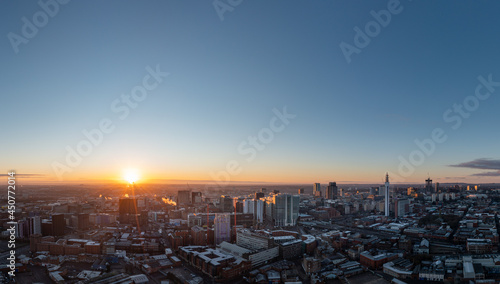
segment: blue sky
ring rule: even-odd
[[[12,33],[22,36],[23,16],[30,21],[42,7],[35,2],[3,1],[0,17],[3,38],[0,42],[2,58],[0,85],[2,100],[0,111],[5,121],[0,169],[46,175],[47,180],[56,180],[53,162],[65,163],[66,146],[75,147],[83,139],[82,130],[96,128],[102,118],[110,118],[117,126],[79,165],[64,175],[64,180],[118,177],[124,168],[136,168],[149,178],[211,180],[210,172],[223,171],[228,161],[236,160],[242,171],[231,177],[231,181],[314,182],[382,182],[386,171],[399,175],[404,182],[423,182],[428,172],[436,181],[499,182],[499,176],[470,176],[474,174],[500,170],[499,166],[486,169],[463,164],[482,158],[498,166],[498,106],[500,102],[500,88],[486,100],[455,130],[443,118],[443,112],[473,95],[480,75],[500,82],[500,21],[498,17],[500,3],[481,1],[400,1],[401,12],[392,16],[390,21],[348,64],[339,46],[342,41],[354,46],[355,26],[363,29],[373,18],[369,11],[387,10],[389,1],[244,1],[220,19],[211,1],[73,1],[59,6],[59,10],[16,54],[7,34]],[[152,91],[126,119],[120,120],[110,107],[112,102],[141,83],[147,66],[158,67],[171,74]],[[238,145],[269,125],[274,110],[285,107],[296,116],[250,163],[237,150]],[[398,172],[399,156],[407,158],[417,148],[413,140],[430,138],[434,128],[443,128],[448,138],[409,175],[404,177]]]

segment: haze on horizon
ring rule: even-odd
[[[0,177],[14,169],[25,183],[51,183],[105,181],[124,182],[124,170],[136,169],[141,180],[254,182],[259,183],[310,183],[334,181],[353,184],[382,183],[387,171],[397,183],[423,183],[428,176],[437,182],[500,183],[499,131],[500,73],[499,2],[441,2],[400,1],[389,22],[358,51],[346,57],[341,43],[356,47],[357,27],[366,32],[365,25],[395,1],[244,1],[220,17],[212,2],[176,1],[72,1],[59,7],[57,13],[26,42],[13,48],[8,34],[23,35],[24,16],[29,22],[41,8],[37,2],[4,1],[0,10],[3,58],[0,91],[3,95],[0,111],[5,122],[1,141]],[[77,158],[72,153],[79,145],[89,151]],[[129,99],[130,94],[142,91],[140,100]]]

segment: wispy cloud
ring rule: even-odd
[[[500,171],[495,171],[497,172],[487,172],[472,174],[472,176],[491,176],[489,177],[494,176],[500,176]]]
[[[489,170],[497,170],[495,171],[491,171],[472,174],[471,176],[490,176],[488,177],[496,176],[500,176],[500,160],[483,158],[479,159],[476,159],[472,161],[462,163],[454,165],[449,165],[452,167],[458,167],[474,169]]]

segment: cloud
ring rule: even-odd
[[[452,167],[459,167],[477,169],[496,170],[500,170],[500,160],[498,160],[482,158],[483,159],[478,159],[471,161],[462,163],[455,165],[449,165]]]
[[[485,172],[473,174],[470,176],[491,176],[489,177],[494,176],[500,176],[500,171],[495,171],[497,172]]]
[[[474,169],[489,170],[497,170],[495,171],[490,171],[472,174],[471,176],[482,176],[487,177],[500,176],[500,160],[489,159],[485,158],[480,158],[482,159],[476,159],[472,161],[462,163],[454,165],[449,165],[452,167],[457,167]]]

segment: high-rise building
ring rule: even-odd
[[[338,189],[336,183],[337,182],[330,182],[327,188],[326,195],[326,199],[336,199],[338,194]]]
[[[131,223],[136,221],[135,216],[140,213],[140,212],[137,205],[137,199],[133,198],[124,198],[119,200],[119,221],[122,223]]]
[[[243,203],[241,199],[239,198],[234,198],[233,201],[233,207],[235,212],[243,213]]]
[[[41,226],[41,220],[40,216],[33,216],[35,217],[30,217],[27,219],[28,223],[28,237],[34,234],[40,234],[42,233]]]
[[[223,195],[220,197],[219,204],[219,209],[223,212],[234,212],[234,202],[232,197]]]
[[[78,229],[82,230],[86,230],[89,229],[90,225],[89,218],[89,214],[83,213],[81,213],[77,215],[78,221]]]
[[[265,207],[265,203],[263,200],[257,199],[259,200],[255,200],[255,206],[254,219],[256,219],[256,221],[261,223],[264,222]]]
[[[272,217],[275,226],[282,226],[280,227],[289,226],[295,226],[297,221],[299,212],[299,208],[300,196],[296,195],[286,194],[277,194],[272,197],[271,208],[272,206]]]
[[[253,199],[247,199],[243,200],[243,213],[248,214],[254,214],[255,208],[255,200]]]
[[[191,192],[188,190],[179,190],[178,193],[177,202],[179,205],[181,204],[185,205],[193,203],[191,201]]]
[[[390,206],[389,208],[390,200],[390,193],[389,188],[390,186],[388,173],[386,173],[385,186],[385,203],[384,205],[385,215],[387,218],[390,214]]]
[[[438,193],[440,189],[439,184],[440,186],[439,182],[436,182],[435,185],[435,192]]]
[[[217,214],[216,213],[214,222],[215,236],[215,244],[217,245],[225,241],[230,242],[231,240],[230,214],[225,213],[227,214]]]
[[[321,197],[321,187],[320,183],[314,183],[313,186],[313,196],[320,197]]]
[[[60,236],[64,235],[64,230],[66,226],[66,223],[63,214],[53,214],[52,217],[52,233],[56,236]]]
[[[425,180],[426,184],[425,191],[427,192],[431,192],[431,194],[433,190],[432,181],[429,176],[428,179]]]
[[[127,214],[138,214],[137,209],[137,200],[134,198],[122,198],[124,199],[119,199],[119,213],[120,215]]]
[[[200,192],[192,192],[192,195],[191,200],[193,204],[197,204],[202,203],[202,193]]]
[[[395,202],[395,208],[394,212],[395,214],[395,218],[401,217],[409,213],[410,211],[410,200],[406,198],[402,199],[396,199]]]
[[[304,192],[304,188],[299,188],[298,190],[298,194],[304,194],[305,190]]]

